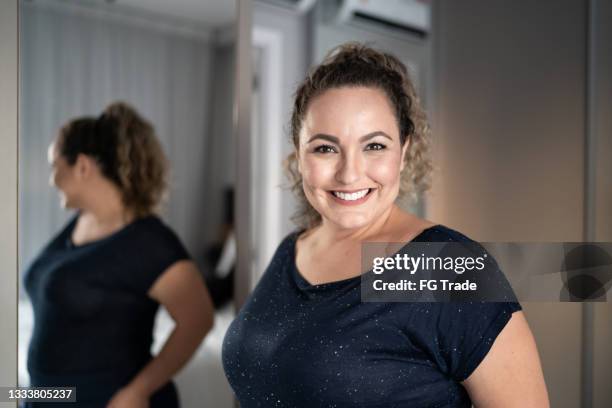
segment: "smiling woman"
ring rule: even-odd
[[[384,160],[390,156],[397,163],[401,163],[397,195],[410,195],[414,199],[417,193],[427,190],[429,186],[428,177],[432,167],[429,155],[429,126],[405,66],[394,57],[373,51],[358,44],[345,44],[342,52],[332,53],[297,90],[291,122],[291,138],[296,151],[287,158],[285,165],[300,206],[293,220],[303,228],[313,227],[321,221],[321,214],[307,198],[308,191],[303,185],[305,176],[300,169],[300,164],[305,157],[301,147],[312,147],[314,142],[318,142],[317,153],[340,153],[340,136],[353,133],[358,138],[362,149],[370,151],[370,157],[374,152],[385,153],[376,155],[378,162],[369,161],[373,167],[383,163],[383,170],[391,164]],[[351,50],[360,53],[361,64],[357,65],[351,59]],[[338,120],[348,115],[353,119],[349,122]],[[337,129],[348,122],[352,128]],[[321,141],[331,142],[331,146],[324,145]],[[353,130],[360,130],[363,134],[355,134]],[[328,130],[339,130],[338,135]],[[312,135],[305,139],[304,134]],[[339,189],[340,194],[347,190]],[[345,160],[343,164],[352,164]],[[341,158],[348,157],[344,153]]]
[[[298,170],[302,177],[303,190],[307,201],[319,215],[344,228],[358,228],[377,218],[384,218],[383,212],[389,210],[399,192],[400,174],[397,169],[404,169],[404,160],[409,143],[400,139],[395,118],[385,94],[378,89],[362,87],[332,89],[315,98],[311,103],[302,125],[297,153],[298,161]],[[343,120],[350,117],[351,121]]]
[[[399,195],[424,190],[431,165],[427,155],[428,126],[405,67],[393,56],[353,42],[334,49],[297,89],[292,120],[292,138],[295,150],[286,162],[301,206],[296,217],[299,228],[284,239],[263,276],[227,332],[222,352],[225,371],[242,407],[268,406],[299,407],[472,407],[547,407],[546,391],[535,344],[518,302],[414,303],[361,302],[361,243],[366,242],[474,242],[457,231],[405,212],[395,203]]]

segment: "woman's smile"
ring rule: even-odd
[[[366,188],[359,190],[335,190],[329,192],[334,201],[342,205],[352,206],[361,204],[368,200],[372,193],[374,189],[370,188]]]

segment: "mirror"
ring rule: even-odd
[[[233,257],[232,243],[234,166],[233,117],[236,5],[234,1],[208,1],[88,0],[23,0],[19,2],[20,26],[19,255],[20,271],[19,314],[19,385],[30,385],[28,370],[28,349],[35,322],[29,297],[23,282],[25,273],[47,244],[75,215],[75,211],[62,209],[56,190],[49,186],[50,168],[47,158],[47,149],[65,123],[74,118],[84,116],[98,117],[110,103],[124,100],[152,124],[169,162],[168,195],[162,206],[161,219],[178,237],[206,279],[211,294],[217,305],[214,326],[188,363],[174,378],[182,407],[208,406],[233,407],[233,397],[222,370],[220,350],[224,334],[234,314],[231,300]],[[156,318],[153,349],[154,356],[159,351],[174,327],[173,318],[161,307]],[[138,253],[143,259],[152,254]],[[65,293],[67,299],[76,293]]]

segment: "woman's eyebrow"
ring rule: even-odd
[[[307,144],[317,139],[322,139],[339,145],[339,138],[337,137],[325,134],[320,133],[314,135],[308,139]],[[375,131],[362,136],[359,140],[360,142],[364,142],[373,138],[377,136],[382,136],[387,138],[392,141],[393,139],[383,131]]]
[[[319,133],[314,135],[308,139],[307,143],[309,143],[313,141],[313,140],[320,139],[326,140],[333,143],[338,144],[339,144],[339,138],[334,136]]]
[[[376,131],[365,135],[360,138],[360,142],[364,142],[373,138],[377,136],[382,136],[387,138],[392,141],[393,139],[383,131]]]

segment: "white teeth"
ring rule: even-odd
[[[335,196],[343,200],[350,201],[358,200],[358,199],[362,198],[368,193],[369,189],[365,189],[360,191],[352,193],[346,193],[335,191],[333,193]]]

